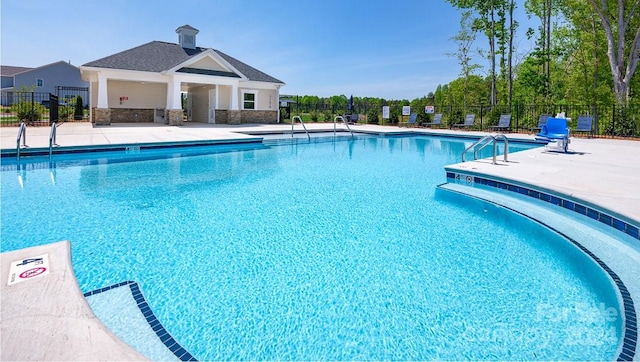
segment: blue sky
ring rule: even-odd
[[[455,58],[445,55],[456,51],[456,44],[450,40],[459,30],[459,11],[443,0],[403,0],[393,1],[371,0],[183,0],[179,1],[107,0],[1,0],[1,64],[6,65],[35,67],[63,60],[77,66],[154,40],[177,42],[176,28],[186,23],[198,29],[197,45],[217,49],[285,82],[280,93],[287,94],[327,96],[344,94],[362,97],[380,97],[388,99],[412,99],[421,97],[458,77],[460,69]],[[519,51],[528,51],[531,47],[523,35],[518,41]],[[476,47],[484,46],[485,36],[478,35]],[[520,22],[528,21],[519,8]],[[479,58],[478,63],[484,66],[486,62]]]

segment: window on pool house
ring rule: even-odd
[[[44,80],[40,78],[38,78],[37,80],[36,78],[37,87],[43,87],[44,85]]]
[[[243,109],[249,110],[253,110],[256,109],[256,103],[257,97],[256,93],[252,92],[244,92],[243,95]]]

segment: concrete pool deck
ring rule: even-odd
[[[602,208],[636,225],[640,225],[640,142],[626,140],[572,138],[569,154],[549,152],[541,148],[510,154],[508,163],[491,164],[487,159],[451,165],[447,168],[530,185],[571,197]],[[10,286],[2,280],[2,331],[0,360],[22,359],[54,360],[71,359],[139,359],[143,358],[125,344],[111,341],[108,330],[102,332],[106,337],[95,338],[77,335],[77,329],[95,331],[105,327],[90,313],[82,313],[64,323],[55,323],[56,315],[43,313],[36,308],[25,308],[23,301],[40,299],[42,290],[60,290],[53,283],[54,270],[50,276]],[[153,124],[116,124],[96,127],[89,123],[66,123],[57,128],[57,148],[92,147],[122,145],[194,142],[258,142],[261,133],[285,133],[291,131],[291,124],[257,125],[225,125],[187,124],[178,127]],[[487,133],[442,129],[400,128],[393,126],[355,125],[350,128],[355,132],[388,135],[402,133],[420,133],[447,136],[462,136],[477,137]],[[57,310],[59,317],[85,308],[86,302],[76,284],[70,262],[67,266],[60,264],[60,278],[65,281],[64,286],[73,295],[51,302],[65,306]],[[50,127],[27,127],[27,144],[30,150],[49,151]],[[3,153],[15,151],[18,128],[4,127],[0,129],[0,147]],[[51,320],[42,327],[55,329],[40,334],[24,329],[17,330],[20,321],[35,320],[35,316],[47,316]],[[17,256],[16,252],[2,253],[2,278],[8,278],[11,261],[38,255],[31,252]],[[307,123],[309,131],[333,131],[334,124]],[[509,139],[533,141],[533,136],[524,134],[508,134]],[[58,251],[59,245],[43,253],[58,255],[55,259],[68,258]],[[20,343],[22,339],[39,337],[39,343]],[[5,337],[19,331],[15,338]],[[302,131],[302,126],[295,125],[296,131]],[[75,287],[69,285],[69,279],[75,283]],[[61,337],[66,343],[56,343]],[[346,128],[342,125],[338,125],[339,131]]]

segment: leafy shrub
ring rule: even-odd
[[[331,111],[329,110],[325,110],[323,113],[323,118],[325,122],[332,122],[333,120],[333,115]]]
[[[397,124],[399,121],[400,113],[399,109],[398,111],[395,107],[390,110],[390,113],[388,121],[389,124]]]
[[[313,122],[317,122],[319,117],[318,112],[316,111],[311,111],[310,113],[310,117]]]
[[[379,122],[378,110],[375,108],[373,107],[368,111],[367,116],[367,122],[371,124],[378,124]]]
[[[74,106],[64,105],[60,105],[58,108],[58,112],[59,120],[69,120],[73,114],[74,110]]]
[[[606,132],[613,135],[618,136],[635,136],[640,130],[638,130],[638,124],[640,120],[637,115],[632,112],[630,112],[629,107],[623,105],[619,105],[615,107],[614,118],[607,126]]]
[[[499,121],[499,119],[502,113],[499,109],[495,108],[487,112],[484,116],[484,120],[483,120],[485,125],[497,125]]]
[[[419,112],[417,115],[417,123],[427,123],[431,122],[431,118],[432,114],[425,113],[423,112]]]
[[[24,101],[11,105],[11,111],[16,114],[19,121],[32,122],[41,120],[42,113],[46,111],[46,107],[38,103],[25,101]]]

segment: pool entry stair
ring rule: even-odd
[[[84,294],[89,304],[100,320],[125,341],[137,350],[153,360],[164,361],[171,360],[196,361],[195,357],[184,348],[174,338],[165,328],[157,318],[145,298],[138,283],[133,281],[126,281],[117,284],[101,288]],[[118,308],[113,308],[115,303]]]
[[[444,194],[452,193],[459,194],[500,206],[529,218],[562,235],[598,264],[603,271],[607,273],[612,283],[617,290],[621,314],[623,322],[617,360],[622,361],[632,361],[638,354],[638,327],[636,306],[632,297],[640,294],[636,279],[640,272],[640,263],[638,263],[638,253],[640,249],[640,238],[637,225],[620,220],[602,211],[583,205],[572,199],[498,181],[447,171],[447,183],[438,186],[437,193]],[[628,253],[610,253],[611,249],[628,248]],[[575,213],[563,213],[561,209],[569,209]]]

